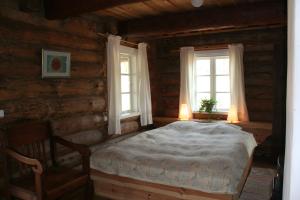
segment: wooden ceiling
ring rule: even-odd
[[[240,4],[237,6],[233,5],[219,6],[202,7],[196,10],[177,13],[162,14],[162,15],[148,17],[131,19],[119,22],[119,35],[129,38],[146,38],[153,39],[163,37],[174,37],[174,36],[216,32],[232,31],[252,29],[278,27],[286,26],[286,12],[285,5],[281,2],[277,2],[257,2]]]
[[[95,12],[98,16],[108,16],[113,17],[121,21],[124,21],[137,18],[141,18],[145,17],[152,16],[162,15],[170,13],[175,13],[188,11],[192,11],[198,9],[191,5],[191,0],[148,0],[144,1],[136,2],[120,5]],[[262,1],[266,0],[204,0],[204,4],[201,8],[217,7],[221,7],[229,5],[233,5],[243,3],[250,3]]]
[[[191,0],[88,0],[84,1],[80,0],[72,0],[72,5],[70,5],[70,0],[45,0],[45,11],[47,19],[62,19],[87,13],[93,13],[98,16],[109,16],[115,18],[119,21],[118,26],[118,34],[127,38],[141,38],[145,37],[149,38],[171,36],[178,35],[222,31],[238,30],[260,28],[286,26],[286,17],[287,19],[286,4],[287,0],[204,0],[204,4],[199,8],[194,8],[191,4]]]

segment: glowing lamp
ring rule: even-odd
[[[179,119],[182,120],[189,120],[189,112],[187,104],[181,104],[180,108]]]
[[[235,123],[239,122],[237,109],[235,107],[231,107],[228,113],[227,121],[231,123]]]

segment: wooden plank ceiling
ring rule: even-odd
[[[154,16],[166,14],[171,13],[175,13],[188,11],[192,11],[198,9],[191,5],[191,0],[145,0],[147,1],[142,1],[125,4],[97,11],[95,14],[102,16],[108,16],[113,17],[121,21],[125,21],[130,19],[141,18],[149,16]],[[202,7],[206,8],[211,7],[221,7],[229,5],[233,5],[241,3],[250,3],[257,2],[265,0],[204,0],[204,3]]]
[[[70,6],[70,0],[44,0],[47,19],[58,19],[81,15],[87,13],[93,13],[99,17],[108,16],[115,18],[119,21],[118,28],[119,32],[118,34],[128,38],[152,37],[156,36],[161,37],[168,36],[166,37],[182,34],[193,34],[193,32],[202,33],[209,31],[223,31],[264,27],[286,26],[286,0],[204,0],[204,4],[199,8],[194,8],[191,3],[191,0],[88,0],[84,1],[80,0],[73,0]]]
[[[210,32],[219,32],[237,30],[254,29],[272,27],[280,27],[286,25],[286,12],[284,4],[281,2],[255,2],[251,3],[239,4],[238,6],[232,5],[203,7],[193,11],[189,11],[141,18],[130,19],[119,23],[119,34],[128,38],[143,38],[168,37],[177,35],[181,35]]]

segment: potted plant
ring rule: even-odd
[[[208,113],[208,118],[209,120],[211,116],[210,115],[212,112],[214,107],[217,103],[218,102],[214,99],[205,99],[201,100],[201,106],[199,110],[199,112],[204,112]]]

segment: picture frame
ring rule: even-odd
[[[70,77],[70,72],[71,54],[67,52],[65,52],[55,51],[42,49],[42,78],[65,78]]]

